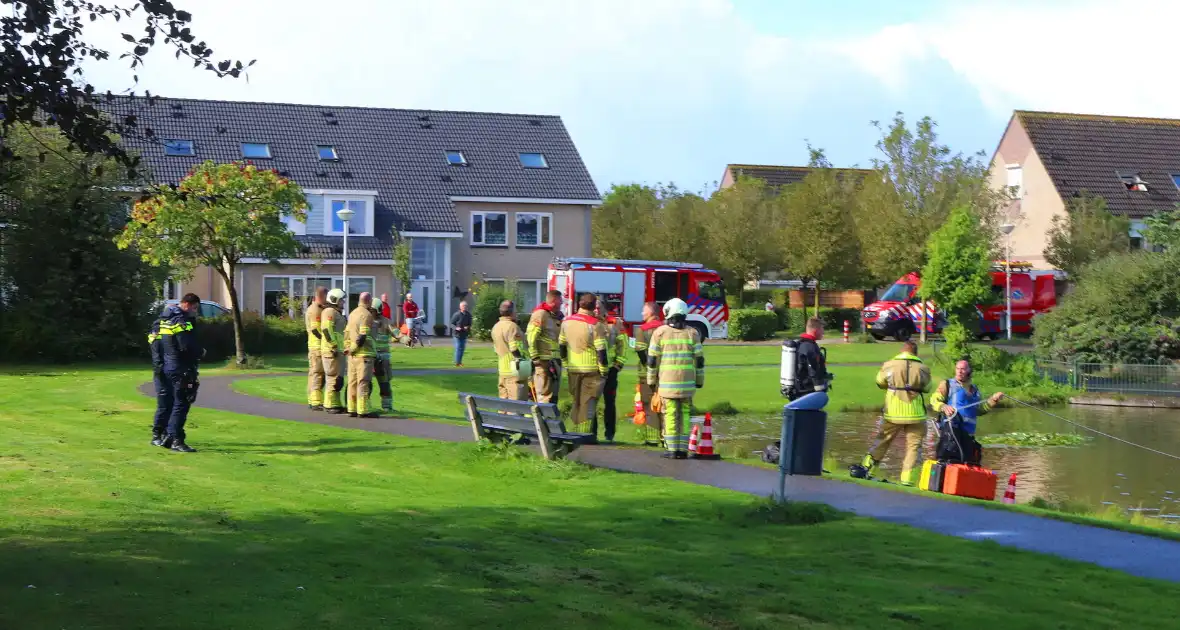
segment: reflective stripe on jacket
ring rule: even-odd
[[[321,313],[320,323],[321,339],[321,352],[329,354],[343,351],[343,331],[346,323],[340,312],[335,306],[330,305],[324,307]]]
[[[371,332],[375,351],[380,355],[388,355],[391,350],[391,330],[389,322],[384,316],[376,317]]]
[[[675,328],[665,325],[657,329],[651,338],[649,350],[648,384],[658,380],[658,393],[661,398],[685,399],[692,397],[698,384],[703,385],[704,371],[696,367],[698,359],[703,359],[703,348],[699,339],[698,333],[694,327]]]
[[[640,358],[638,365],[640,382],[644,382],[647,372],[647,366],[643,360],[643,353],[648,353],[650,346],[650,341],[654,331],[664,324],[663,320],[653,319],[633,328],[635,343],[634,349]]]
[[[517,376],[517,371],[514,366],[514,351],[518,352],[522,358],[527,356],[523,336],[518,325],[512,316],[502,316],[492,329],[491,335],[495,351],[498,357],[498,375],[503,376]]]
[[[370,308],[363,306],[358,306],[350,314],[346,326],[344,336],[344,347],[352,357],[376,356],[375,341],[371,333],[375,319]],[[356,342],[363,337],[363,344],[358,346]]]
[[[314,301],[307,307],[305,314],[305,327],[307,334],[308,349],[317,351],[321,349],[322,343],[320,337],[313,333],[313,330],[319,332],[321,317],[324,306]]]
[[[620,370],[625,366],[626,354],[628,345],[627,336],[623,331],[623,324],[616,319],[613,321],[608,320],[605,324],[607,332],[606,339],[608,362],[608,367],[614,367]]]
[[[601,322],[588,310],[580,309],[577,313],[568,317],[562,322],[558,344],[567,348],[567,371],[573,373],[592,373],[597,371],[605,375],[609,368],[605,360],[607,331],[605,325]]]
[[[559,332],[558,322],[551,312],[543,306],[539,306],[533,311],[527,326],[527,346],[529,350],[529,356],[534,360],[547,360],[552,359],[558,342]]]
[[[929,391],[931,377],[929,369],[917,356],[903,352],[883,364],[876,377],[878,387],[886,390],[884,414],[884,420],[897,424],[909,424],[926,420],[925,393]]]

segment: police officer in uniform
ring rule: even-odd
[[[198,387],[198,368],[203,352],[195,332],[195,320],[199,312],[200,298],[191,292],[182,297],[178,305],[168,306],[153,325],[149,338],[152,348],[154,377],[157,393],[157,408],[154,420],[152,445],[168,448],[175,452],[190,453],[196,451],[186,444],[185,425],[190,406],[195,400]]]

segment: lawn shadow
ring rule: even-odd
[[[398,447],[390,446],[360,445],[322,448],[318,447],[310,447],[306,449],[293,449],[269,448],[265,445],[258,445],[259,448],[227,448],[210,447],[201,449],[206,452],[223,453],[267,455],[265,454],[308,456],[316,455],[350,453],[367,453],[394,450]]]
[[[279,442],[259,443],[237,442],[219,442],[218,446],[231,447],[241,446],[252,447],[315,447],[349,443],[353,442],[356,440],[344,438],[323,438],[319,439],[299,442]]]

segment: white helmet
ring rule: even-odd
[[[383,303],[381,299],[374,297],[371,304],[371,309],[375,310],[379,315],[382,311],[383,307]]]
[[[329,291],[328,296],[328,301],[333,304],[343,301],[346,296],[345,292],[341,289],[337,288]]]
[[[688,305],[682,300],[678,298],[673,298],[665,303],[663,307],[664,318],[669,319],[676,316],[686,317],[688,314]]]
[[[524,381],[526,381],[532,377],[533,369],[533,363],[531,359],[527,357],[522,357],[518,363],[518,378]]]

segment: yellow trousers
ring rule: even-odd
[[[324,365],[319,349],[309,349],[308,354],[308,404],[312,406],[322,406],[324,401],[325,373]]]
[[[369,401],[372,390],[372,382],[375,359],[373,356],[349,356],[348,363],[347,409],[349,413],[365,414],[369,412]]]
[[[880,419],[878,425],[878,429],[865,460],[864,466],[870,470],[885,457],[894,440],[899,434],[904,435],[905,449],[901,472],[899,478],[900,483],[910,486],[913,482],[913,470],[919,461],[925,435],[926,424],[922,422],[903,424],[899,424]]]

